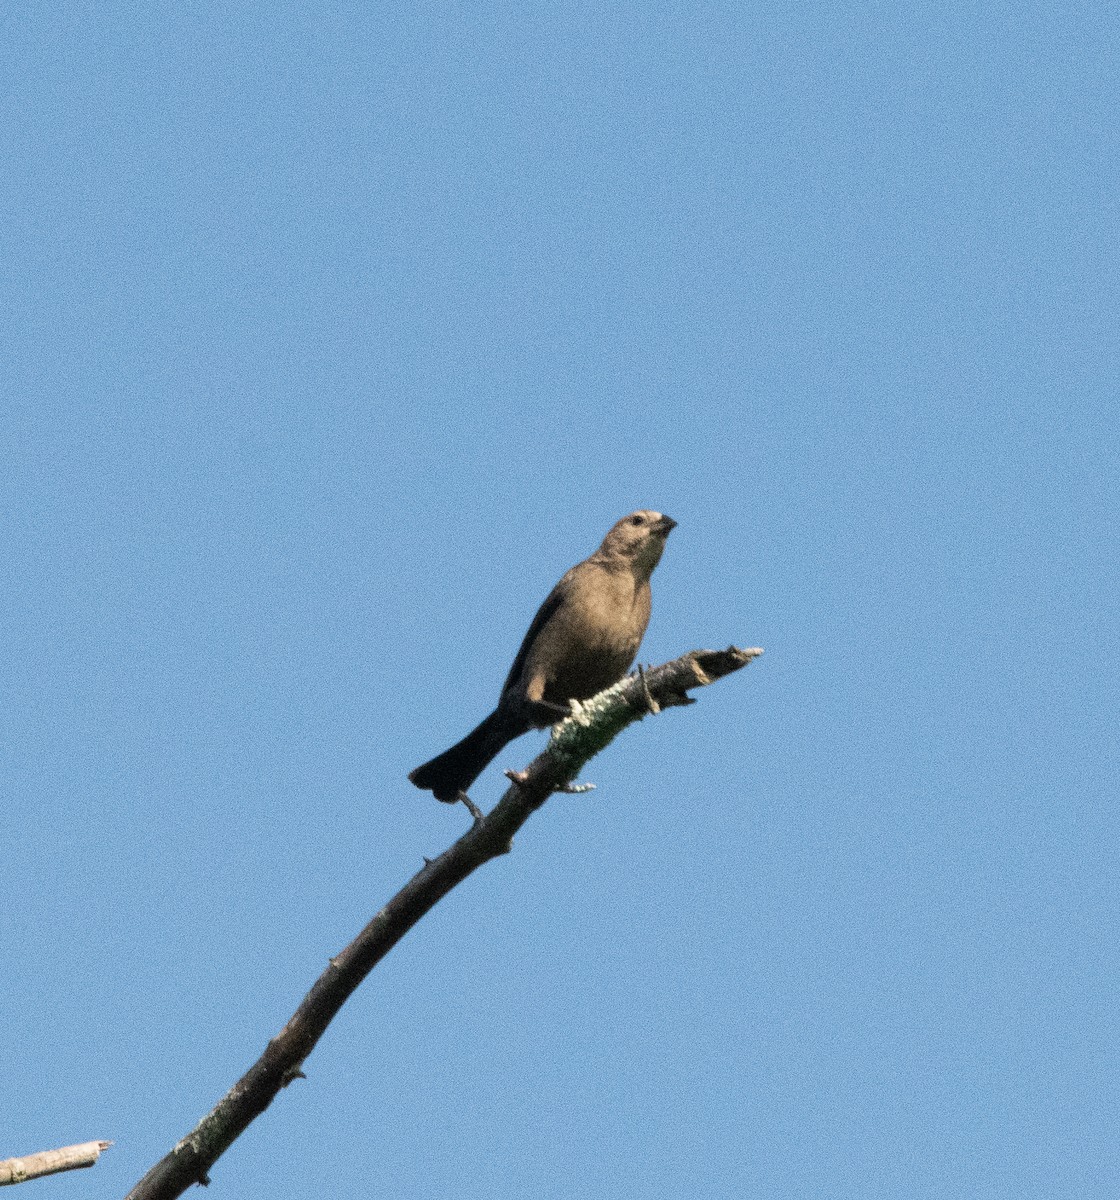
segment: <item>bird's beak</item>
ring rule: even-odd
[[[677,525],[677,522],[670,517],[661,514],[660,520],[656,524],[655,528],[657,532],[666,537]]]

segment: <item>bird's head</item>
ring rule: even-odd
[[[668,535],[677,524],[672,518],[651,510],[638,510],[616,522],[604,539],[598,554],[615,561],[623,560],[630,563],[638,576],[648,579],[660,560]]]

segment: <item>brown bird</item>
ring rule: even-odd
[[[532,621],[502,689],[497,708],[459,743],[410,773],[409,780],[444,802],[467,801],[466,791],[504,746],[530,729],[550,726],[570,714],[569,701],[589,698],[619,680],[632,664],[649,621],[651,608],[650,576],[660,560],[668,535],[677,522],[655,511],[639,510],[621,519],[612,527],[595,553],[569,570],[549,594]]]

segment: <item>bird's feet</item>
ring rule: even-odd
[[[463,803],[470,813],[475,823],[478,824],[484,819],[484,815],[478,807],[470,798],[466,791],[460,789],[456,798],[458,801]]]
[[[639,663],[637,669],[648,711],[651,715],[656,715],[660,713],[661,709],[657,701],[653,696],[650,690],[643,666]]]
[[[571,703],[557,704],[541,700],[541,701],[526,701],[528,715],[537,728],[546,728],[559,723],[569,717],[573,711]]]

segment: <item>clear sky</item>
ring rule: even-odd
[[[0,38],[2,503],[0,778],[6,848],[0,880],[0,1157],[101,1137],[117,1142],[94,1170],[31,1184],[40,1197],[120,1197],[249,1067],[333,954],[412,873],[465,829],[466,814],[410,787],[404,776],[488,712],[529,618],[554,581],[630,509],[654,507],[679,521],[657,575],[643,660],[657,663],[697,646],[763,645],[766,657],[681,709],[635,727],[591,765],[592,794],[552,799],[516,842],[427,917],[364,984],[291,1087],[213,1171],[213,1197],[720,1198],[1114,1200],[1120,1187],[1117,902],[1120,17],[1109,3],[245,4],[32,0],[10,9]],[[472,792],[484,808],[544,741],[538,734],[512,745]]]

